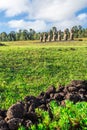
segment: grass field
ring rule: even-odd
[[[32,42],[34,41],[24,41],[26,42],[20,41],[22,42],[7,42],[5,43],[7,46],[0,47],[0,108],[6,109],[11,105],[17,101],[22,99],[27,95],[37,95],[42,91],[46,91],[49,86],[53,84],[54,84],[57,88],[59,84],[65,85],[67,84],[72,80],[87,80],[87,41],[64,42],[54,43],[37,43],[38,41]]]
[[[69,46],[67,47],[72,46],[77,46],[75,47],[80,46],[87,46],[87,38],[83,38],[82,40],[84,41],[78,41],[78,39],[75,39],[74,43],[73,41],[62,42],[64,41],[58,42],[53,42],[49,43],[49,42],[44,43],[40,43],[40,41],[39,40],[31,41],[33,40],[25,41],[17,41],[13,42],[15,41],[11,42],[13,41],[9,42],[3,42],[4,44],[12,47],[15,46],[19,46],[23,47],[26,46],[24,47],[28,46],[30,49],[30,47],[33,48],[31,47],[35,48],[38,47],[36,48],[45,47],[56,47],[60,46],[61,47],[66,46],[64,47]]]

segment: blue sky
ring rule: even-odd
[[[0,0],[0,32],[2,32],[4,31],[8,33],[8,32],[13,31],[11,30],[17,31],[20,29],[27,29],[29,30],[31,28],[38,32],[41,31],[48,31],[52,26],[56,26],[58,29],[62,29],[63,30],[68,27],[69,28],[76,25],[81,25],[85,28],[87,28],[87,0],[14,0],[16,1],[8,0]]]

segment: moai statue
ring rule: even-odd
[[[58,31],[58,36],[57,40],[60,41],[61,41],[61,30]]]
[[[53,33],[53,37],[52,41],[54,41],[55,43],[56,39],[56,35],[54,31]]]
[[[73,31],[71,28],[70,35],[70,40],[74,40],[74,36]]]
[[[40,38],[40,42],[44,41],[43,40],[43,37],[41,33]]]
[[[43,38],[43,42],[46,42],[46,33],[44,33]]]
[[[48,33],[48,37],[47,41],[50,42],[51,41],[51,37],[50,33]]]
[[[68,39],[67,31],[65,29],[64,31],[64,41],[67,41]]]

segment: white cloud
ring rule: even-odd
[[[78,19],[81,20],[86,20],[87,18],[87,13],[83,13],[79,15],[78,14]]]
[[[8,22],[9,27],[12,28],[16,29],[23,28],[21,29],[26,28],[26,29],[30,27],[31,28],[35,29],[37,31],[41,31],[47,30],[51,27],[53,26],[57,26],[57,28],[62,29],[68,27],[70,28],[71,26],[78,25],[82,25],[86,24],[87,16],[87,14],[86,13],[80,14],[77,16],[76,15],[77,12],[82,9],[86,7],[87,7],[87,0],[12,0],[0,0],[0,11],[5,11],[6,16],[9,17],[10,17],[24,13],[28,13],[27,14],[28,21],[26,23],[25,19],[19,20],[12,20]],[[47,24],[50,22],[52,24]]]
[[[47,21],[59,21],[72,18],[78,10],[82,9],[82,8],[87,6],[87,0],[71,0],[73,1],[69,0],[44,0],[46,1],[40,0],[32,0],[32,10],[30,11],[30,15],[32,19],[39,19]]]
[[[80,23],[80,25],[87,27],[87,13],[82,13],[78,15],[77,18],[78,23]]]
[[[13,20],[9,22],[8,21],[8,26],[14,29],[15,27],[17,30],[22,29],[30,29],[31,28],[39,32],[40,31],[45,31],[46,29],[46,25],[44,21],[38,20],[32,22],[28,21],[30,22],[27,22],[23,20]]]
[[[30,5],[30,1],[28,0],[12,0],[14,1],[10,0],[0,0],[0,9],[1,11],[5,11],[6,16],[10,17],[13,16],[18,15],[22,13],[27,13],[29,10],[29,6],[27,5]]]

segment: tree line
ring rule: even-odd
[[[36,33],[38,32],[34,32],[36,31],[32,29],[28,30],[24,29],[25,30],[19,30],[18,32],[12,31],[9,33],[8,34],[5,32],[0,33],[0,41],[15,41],[30,40],[39,40],[41,32],[40,34],[40,32]],[[74,38],[83,38],[87,37],[87,28],[82,28],[82,26],[80,25],[78,26],[74,26],[72,27],[74,35]],[[49,31],[52,37],[53,32],[57,33],[57,31],[58,31],[56,27],[51,27],[53,28],[49,30]],[[69,30],[70,29],[66,28],[67,32],[67,34],[69,34]],[[63,32],[61,32],[61,33],[63,37]],[[48,33],[47,31],[46,33]]]
[[[30,29],[29,31],[25,29],[23,30],[19,30],[18,32],[12,31],[11,32],[7,34],[6,32],[2,32],[0,35],[0,41],[16,41],[29,40],[38,40],[40,36],[40,33],[36,33],[33,29]]]

